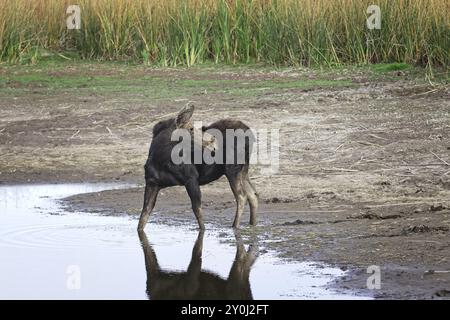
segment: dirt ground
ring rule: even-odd
[[[226,117],[237,118],[257,129],[280,129],[280,164],[278,173],[265,176],[257,165],[251,169],[251,175],[260,197],[259,225],[249,229],[244,217],[243,235],[256,235],[264,248],[277,250],[283,258],[301,261],[309,260],[331,264],[350,271],[347,276],[333,284],[334,289],[349,289],[379,298],[434,299],[450,298],[450,87],[444,83],[432,85],[415,69],[379,73],[367,68],[342,68],[333,70],[279,69],[236,67],[201,67],[189,69],[163,69],[107,63],[91,64],[66,63],[33,67],[0,66],[0,184],[50,182],[109,181],[129,182],[143,186],[143,167],[151,138],[151,129],[156,122],[174,114],[188,101],[194,102],[197,108],[194,117],[207,123]],[[64,202],[71,209],[106,214],[129,214],[138,217],[142,202],[142,186],[122,191],[108,191],[71,197]],[[229,228],[234,216],[234,201],[225,178],[202,188],[206,223]],[[168,224],[195,224],[188,197],[182,188],[176,187],[162,191],[153,219]],[[372,265],[381,266],[381,290],[366,290],[367,268]]]

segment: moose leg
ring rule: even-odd
[[[197,237],[195,244],[192,251],[191,261],[188,267],[188,273],[190,272],[194,273],[199,274],[201,270],[202,258],[203,242],[204,234],[204,230],[200,230]]]
[[[156,281],[158,275],[161,270],[157,260],[156,255],[146,236],[145,231],[138,231],[139,238],[143,249],[146,269],[147,275],[147,287],[150,281]]]
[[[202,261],[202,254],[203,246],[204,230],[200,230],[197,237],[194,247],[192,251],[191,261],[188,267],[187,272],[187,284],[186,289],[192,294],[189,296],[193,296],[195,292],[196,293],[200,284],[200,280]]]
[[[250,225],[256,225],[256,215],[258,207],[258,197],[256,191],[254,187],[251,183],[248,176],[244,179],[244,188],[248,199],[250,210]]]
[[[239,231],[235,231],[236,245],[236,255],[228,276],[226,288],[227,298],[234,300],[252,300],[253,298],[251,290],[249,278],[251,269],[257,258],[257,254],[255,246],[251,244],[249,247],[248,251],[246,251]]]
[[[156,186],[146,185],[145,189],[144,198],[144,203],[139,222],[138,227],[138,231],[142,231],[144,228],[155,205],[157,197],[159,191],[159,187]]]
[[[235,218],[233,224],[233,228],[239,228],[240,222],[241,217],[244,209],[245,204],[247,200],[247,196],[243,185],[241,173],[236,174],[238,175],[227,175],[230,185],[231,188],[235,197],[236,203],[236,211]]]
[[[204,225],[201,204],[201,192],[199,184],[197,179],[190,179],[185,185],[186,189],[191,200],[192,208],[193,211],[197,219],[200,231],[205,229]]]

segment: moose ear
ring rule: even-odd
[[[178,114],[176,118],[176,124],[177,128],[180,128],[185,126],[189,121],[193,114],[194,110],[194,106],[192,103],[188,103]]]

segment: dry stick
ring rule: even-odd
[[[171,113],[161,116],[155,117],[152,122],[154,122],[164,118],[173,116],[177,115],[179,111]]]
[[[176,115],[178,114],[178,110],[177,112],[175,112],[160,116],[153,118],[151,122],[147,125],[150,126],[154,124],[158,121],[167,117],[171,117]],[[136,125],[136,126],[142,122],[133,122],[133,120],[135,120],[140,117],[138,117],[136,118],[131,119],[131,121],[123,125],[119,126],[119,128],[121,128],[132,125]]]
[[[389,140],[387,139],[374,134],[369,134],[369,136],[380,139],[385,140]]]
[[[364,145],[373,146],[380,147],[382,146],[374,143],[372,143],[365,141],[355,141],[358,143]]]
[[[441,158],[436,154],[434,152],[430,151],[434,156],[448,166],[450,166],[450,164]]]
[[[140,130],[142,131],[144,130],[148,130],[148,128],[143,127],[137,124],[136,124],[134,128],[129,129],[130,133],[132,131]]]
[[[76,128],[78,127],[66,128],[57,127],[51,130],[58,131],[72,131],[77,129],[82,130],[88,130],[92,128],[90,127],[80,127]]]
[[[365,205],[364,208],[374,208],[383,207],[396,206],[409,205],[424,204],[428,204],[431,202],[429,201],[416,201],[418,202],[414,202],[396,203],[385,204],[375,205]],[[444,199],[433,199],[436,201],[447,201],[447,199],[443,200]]]
[[[422,164],[424,165],[419,164],[415,164],[413,165],[407,165],[409,166],[401,165],[396,167],[392,167],[379,169],[369,170],[370,171],[375,173],[380,172],[395,170],[400,170],[405,167],[409,170],[411,174],[416,174],[410,170],[412,169],[407,167],[410,167],[408,166],[415,167],[425,167],[423,168],[439,166],[443,166],[446,164]]]
[[[341,144],[333,151],[336,152],[347,142],[345,142]]]
[[[132,126],[132,125],[137,126],[142,123],[140,122],[131,121],[123,125],[118,126],[118,128],[123,128],[128,126]]]
[[[441,274],[443,274],[450,273],[450,270],[426,270],[424,273],[424,275]],[[423,242],[428,242],[442,244],[442,242],[434,241],[425,241]]]
[[[322,170],[329,171],[335,171],[352,172],[359,172],[360,170],[349,169],[341,168],[336,168],[332,167],[334,168],[321,168]]]
[[[72,139],[80,133],[80,130],[78,130],[67,140],[71,140]]]
[[[354,163],[349,167],[351,168],[361,163],[362,160],[363,162],[364,156],[360,156],[362,157],[356,162]],[[351,170],[353,170],[352,168]]]
[[[441,89],[442,88],[435,88],[437,89],[433,89],[429,91],[415,94],[412,95],[410,95],[414,97],[415,96],[425,95],[431,93],[432,93]]]
[[[428,167],[439,166],[448,165],[444,163],[432,163],[428,164],[407,164],[403,166],[410,167]],[[395,169],[397,168],[392,168]],[[401,165],[400,167],[402,167]]]
[[[332,213],[349,212],[346,210],[294,210],[296,211],[288,210],[280,210],[281,212],[286,213]],[[273,213],[273,211],[258,211],[258,213]]]
[[[158,121],[167,117],[171,117],[176,115],[180,112],[178,111],[176,112],[170,113],[165,115],[153,118],[151,123],[149,123],[149,127],[150,126],[154,124]],[[120,127],[128,126],[131,125],[135,125],[139,127],[140,122],[130,122],[121,126]],[[196,113],[202,114],[207,113],[211,111],[213,111],[213,109],[209,109],[205,110],[200,110]],[[132,119],[131,119],[132,121],[135,120],[140,117],[140,116]],[[140,127],[141,129],[145,127]]]

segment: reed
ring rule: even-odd
[[[431,67],[438,66],[448,67],[450,53],[449,0],[164,0],[0,0],[0,60],[12,62],[28,61],[30,56],[38,59],[42,49],[61,52],[76,51],[80,57],[110,60],[134,60],[146,63],[168,66],[185,65],[189,66],[207,61],[218,63],[241,63],[264,62],[276,65],[327,65],[401,62]],[[82,30],[67,30],[65,22],[67,6],[73,2],[81,6]],[[366,26],[367,8],[372,3],[381,7],[382,21],[382,30],[368,30]]]

